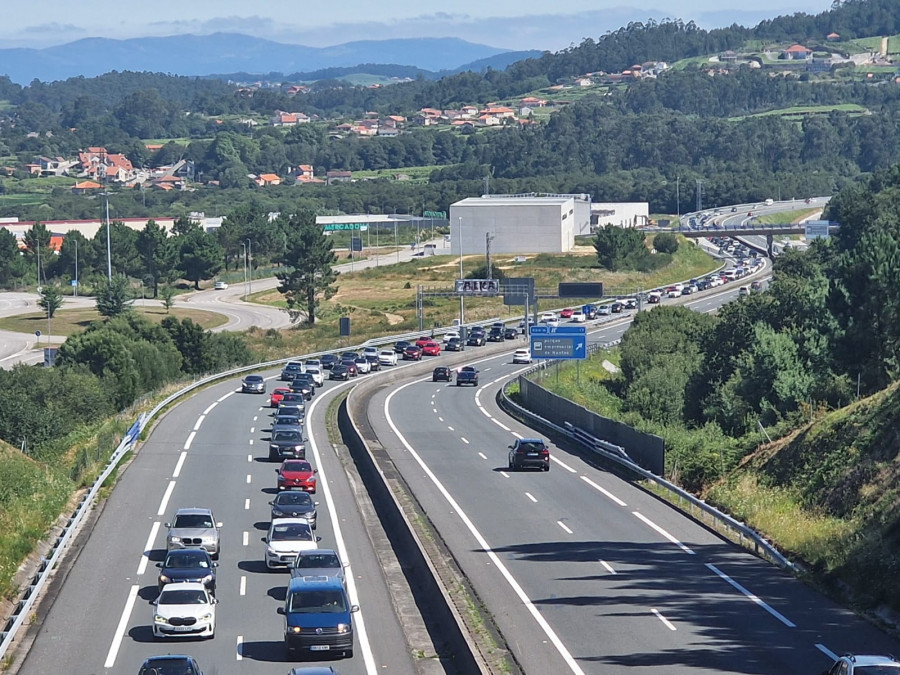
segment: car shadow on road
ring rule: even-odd
[[[238,562],[238,568],[243,571],[251,573],[266,574],[269,572],[264,560],[243,560]]]
[[[512,473],[517,471],[516,469],[512,469],[507,466],[499,466],[501,467],[496,467],[491,470],[494,472],[503,472]]]
[[[267,595],[271,598],[279,602],[284,602],[287,590],[287,585],[290,581],[290,574],[284,576],[284,585],[274,586],[267,590]]]
[[[241,654],[244,659],[250,659],[262,662],[276,662],[283,663],[287,661],[285,650],[285,646],[283,640],[276,641],[247,641],[242,644],[241,650]]]
[[[159,590],[157,585],[149,585],[141,588],[138,593],[138,597],[147,602],[151,602],[157,598],[159,594]]]
[[[274,495],[278,495],[279,491],[277,487],[268,487],[264,488],[261,488],[261,492],[265,494]],[[265,528],[268,529],[268,526]]]
[[[146,553],[149,561],[154,562],[161,562],[165,560],[167,553],[167,549],[152,549]]]
[[[257,530],[267,532],[270,525],[270,521],[258,521],[254,523],[254,528]]]
[[[152,643],[156,642],[153,633],[152,627],[148,625],[139,625],[131,628],[128,633],[129,637],[136,642],[143,643]]]

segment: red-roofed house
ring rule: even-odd
[[[93,181],[83,181],[75,184],[72,188],[73,194],[87,194],[93,192],[102,188],[102,185]]]
[[[827,40],[831,42],[835,42],[840,40],[840,35],[835,32],[831,32],[833,33],[829,33],[826,37],[826,41]]]
[[[278,175],[274,174],[260,174],[254,181],[260,186],[281,185],[281,179]]]
[[[548,101],[538,98],[529,96],[521,99],[520,102],[523,106],[534,107],[545,107]]]
[[[511,108],[503,106],[489,106],[482,111],[482,115],[489,115],[499,118],[497,119],[515,118],[515,111]]]
[[[782,52],[782,58],[790,60],[806,60],[811,58],[813,51],[799,44],[795,44]]]

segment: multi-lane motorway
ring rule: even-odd
[[[501,384],[523,368],[473,347],[464,354],[481,369],[481,385],[474,389],[430,382],[430,377],[415,376],[377,391],[368,405],[369,422],[469,580],[525,673],[818,673],[829,664],[831,654],[843,652],[898,652],[896,643],[798,581],[750,555],[625,480],[610,473],[575,448],[553,446],[551,472],[509,472],[506,467],[506,447],[517,437],[535,434],[497,408],[494,395]],[[81,673],[134,673],[145,656],[185,651],[198,658],[207,673],[286,673],[280,615],[288,574],[265,571],[263,542],[275,480],[273,464],[266,461],[267,397],[238,394],[235,379],[204,390],[166,413],[122,476],[71,565],[60,578],[52,606],[41,608],[30,631],[34,641],[20,672],[34,675],[60,670]],[[342,674],[418,673],[440,664],[418,658],[404,633],[410,609],[391,594],[399,582],[372,535],[376,526],[356,504],[354,476],[341,449],[332,447],[325,434],[325,413],[331,393],[350,385],[327,383],[309,408],[309,456],[319,471],[319,546],[337,549],[349,563],[350,599],[360,605],[354,658],[333,663]],[[208,506],[223,524],[217,635],[210,642],[154,643],[150,631],[157,563],[164,553],[165,522],[181,506]],[[736,284],[683,300],[697,311],[711,311],[737,293]],[[607,342],[622,336],[630,320],[623,316],[593,331],[590,339]]]

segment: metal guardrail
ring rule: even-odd
[[[674,484],[642,468],[629,459],[623,448],[597,438],[567,422],[562,426],[538,415],[511,400],[508,395],[508,387],[516,380],[512,380],[500,388],[499,395],[501,405],[508,409],[512,409],[519,415],[546,428],[568,437],[601,456],[617,463],[626,469],[659,486],[690,505],[691,515],[695,508],[709,516],[725,528],[735,533],[742,547],[752,543],[754,551],[782,568],[798,574],[803,570],[783,555],[765,538],[747,525],[722,512]],[[523,377],[540,368],[535,368],[519,376]]]

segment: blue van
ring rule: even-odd
[[[359,611],[359,606],[350,604],[344,585],[339,578],[324,576],[304,576],[292,578],[287,589],[285,604],[279,611],[285,617],[284,630],[285,646],[288,659],[292,658],[298,653],[317,655],[339,655],[349,658],[353,656],[353,635],[352,614]]]

